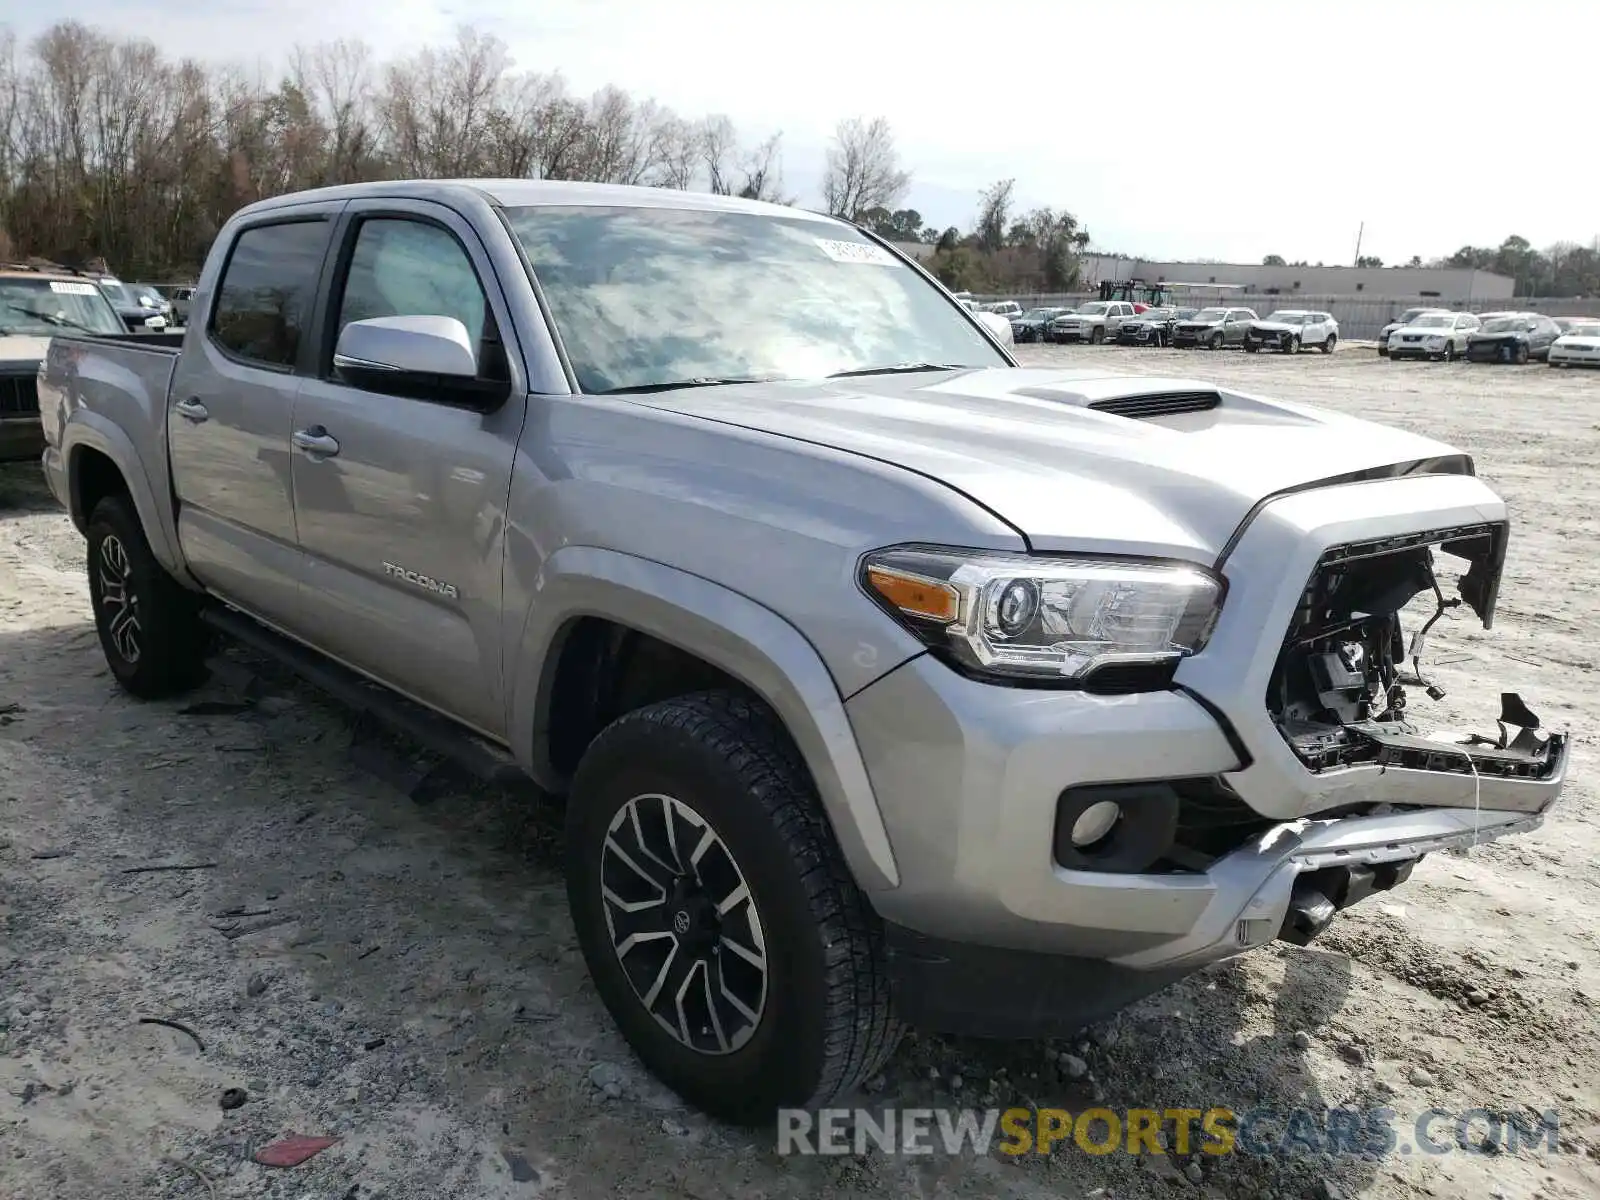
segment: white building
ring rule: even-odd
[[[1475,301],[1511,299],[1516,281],[1509,277],[1477,270],[1398,267],[1364,268],[1337,266],[1270,266],[1243,264],[1149,261],[1105,255],[1087,255],[1083,260],[1083,287],[1089,291],[1102,280],[1142,279],[1147,282],[1214,284],[1240,286],[1245,293],[1289,296],[1348,297],[1357,296],[1436,299],[1446,304],[1467,304]]]

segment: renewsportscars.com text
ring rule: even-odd
[[[851,1155],[874,1149],[889,1154],[922,1155],[1000,1154],[1021,1155],[1076,1151],[1094,1155],[1180,1154],[1286,1156],[1330,1154],[1372,1158],[1398,1154],[1500,1153],[1528,1149],[1560,1153],[1559,1116],[1554,1110],[1513,1112],[1484,1108],[1455,1111],[1434,1108],[1407,1117],[1390,1108],[1279,1109],[1261,1108],[1238,1112],[1229,1108],[1090,1108],[1075,1113],[1065,1109],[1015,1107],[1007,1109],[920,1108],[780,1110],[777,1126],[777,1152],[781,1155]]]

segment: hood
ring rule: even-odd
[[[1418,335],[1443,338],[1458,330],[1453,330],[1445,328],[1414,326],[1396,326],[1391,332],[1391,336],[1412,335]]]
[[[50,338],[46,336],[13,334],[0,336],[0,370],[7,370],[7,373],[14,373],[14,367],[19,364],[32,364],[36,366],[44,359]]]
[[[1294,325],[1284,322],[1277,322],[1262,320],[1254,320],[1250,322],[1252,328],[1266,332],[1290,332],[1298,330],[1303,326]]]
[[[1530,335],[1528,331],[1494,331],[1490,332],[1474,331],[1469,337],[1469,341],[1493,341],[1527,339]]]
[[[1225,323],[1224,318],[1202,320],[1192,317],[1186,318],[1178,322],[1179,325],[1195,327],[1206,327],[1219,326]]]
[[[1589,335],[1580,335],[1570,334],[1559,337],[1554,344],[1562,348],[1573,348],[1600,349],[1600,337]]]
[[[1104,371],[997,368],[959,372],[710,387],[631,397],[638,404],[793,438],[895,464],[955,488],[1013,525],[1036,550],[1117,551],[1136,545],[1144,554],[1213,562],[1257,502],[1285,488],[1458,453],[1431,439],[1336,414],[1232,392],[1191,380],[1124,376]],[[1175,393],[1215,401],[1211,409],[1143,419],[1093,409],[1092,404]]]

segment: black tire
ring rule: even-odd
[[[87,570],[96,627],[107,663],[119,684],[131,694],[148,700],[169,696],[197,685],[206,675],[204,660],[208,639],[199,618],[199,598],[172,578],[154,557],[129,498],[109,495],[95,505],[87,529]]]
[[[1299,336],[1295,335],[1290,338],[1287,342],[1283,343],[1283,352],[1287,354],[1298,354],[1301,348],[1301,340]]]
[[[1103,343],[1105,338],[1105,327],[1097,326],[1092,329],[1090,337],[1091,344],[1095,345],[1099,345]]]
[[[1220,331],[1211,335],[1207,343],[1207,348],[1212,351],[1220,351],[1224,345],[1224,336]]]
[[[1518,345],[1515,355],[1515,362],[1519,365],[1524,365],[1528,363],[1529,359],[1529,349],[1526,343]]]
[[[1246,352],[1254,354],[1259,352],[1260,348],[1259,346],[1248,341],[1243,344]]]
[[[1458,356],[1453,340],[1447,340],[1447,344],[1443,356],[1444,361],[1448,363],[1454,363]]]
[[[1334,352],[1337,344],[1337,335],[1330,333],[1322,344],[1321,349],[1322,353],[1326,354],[1330,354]]]
[[[729,693],[700,693],[654,704],[620,717],[592,742],[578,769],[567,805],[567,888],[579,943],[598,992],[630,1045],[654,1074],[690,1102],[716,1117],[746,1125],[769,1122],[777,1108],[815,1106],[853,1089],[879,1069],[894,1050],[902,1030],[892,1011],[882,924],[852,880],[798,754],[770,712]],[[752,945],[751,929],[760,930],[766,968],[762,1003],[752,1030],[741,1016],[737,1044],[719,1020],[701,1024],[697,1035],[681,1010],[679,1028],[690,1042],[715,1036],[715,1047],[697,1048],[666,1028],[647,1006],[614,945],[612,920],[647,918],[610,907],[601,892],[644,881],[606,848],[613,824],[664,795],[701,820],[718,842],[690,868],[673,842],[677,890],[718,872],[700,864],[725,859],[748,890],[749,903],[734,906],[740,925],[705,917],[717,929],[701,936],[703,997],[715,972],[719,995],[747,988],[752,972],[747,955],[722,954],[731,933]],[[719,889],[675,900],[658,880],[649,882],[646,899],[662,893],[660,920],[670,943],[656,975],[645,955],[641,978],[665,979],[696,925]],[[673,994],[684,995],[698,972],[691,964]],[[632,839],[632,822],[618,825],[617,838]],[[695,830],[681,810],[675,829]]]

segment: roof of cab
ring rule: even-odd
[[[833,217],[764,201],[664,188],[569,181],[517,179],[435,179],[419,180],[374,181],[295,192],[259,201],[239,211],[241,216],[314,202],[382,198],[431,200],[449,203],[470,197],[508,208],[534,206],[611,206],[750,213],[814,220],[819,223],[836,223]]]

